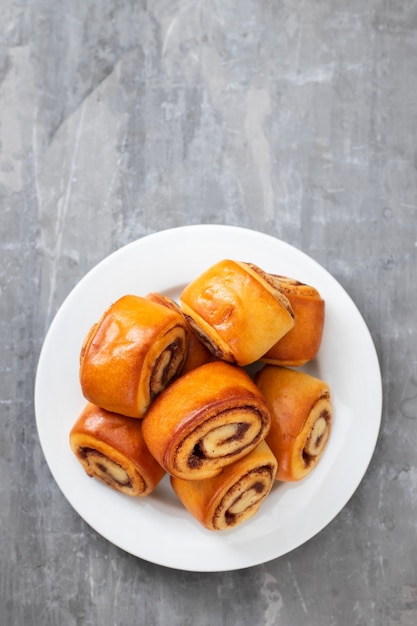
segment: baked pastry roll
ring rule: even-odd
[[[288,300],[271,277],[257,265],[225,259],[214,265],[185,287],[180,296],[181,308],[190,324],[202,341],[220,359],[243,366],[253,363],[266,353],[271,347],[293,327],[294,323],[292,308]]]
[[[182,315],[161,305],[135,295],[125,295],[109,307],[97,324],[92,327],[84,342],[80,357],[80,381],[83,394],[87,400],[110,411],[133,417],[142,418],[151,402],[181,370],[186,356],[187,346],[187,325]]]
[[[187,321],[186,320],[188,331],[188,345],[185,360],[180,373],[181,375],[207,362],[214,360],[214,356],[208,349],[199,339]],[[172,299],[167,296],[153,291],[146,296],[147,299],[165,306],[183,315],[180,306]]]
[[[114,489],[129,496],[145,496],[152,492],[166,473],[151,455],[144,442],[141,430],[142,426],[142,421],[107,411],[91,403],[87,403],[71,430],[70,435],[70,446],[79,461],[88,475],[95,478]]]
[[[277,481],[297,481],[305,477],[317,464],[323,453],[329,438],[333,413],[329,386],[323,381],[298,370],[266,364],[257,374],[255,379],[269,406],[272,418],[271,427],[266,440],[279,463]]]
[[[313,287],[288,277],[274,275],[272,276],[288,299],[294,312],[294,327],[283,337],[263,356],[262,361],[285,366],[300,366],[316,357],[320,347],[323,333],[325,314],[325,303],[317,290]]]
[[[244,370],[222,361],[215,361],[200,366],[177,379],[154,400],[143,420],[143,435],[149,450],[160,464],[169,474],[189,480],[205,479],[220,473],[223,467],[230,464],[248,453],[266,436],[270,425],[270,417],[269,410],[261,393],[255,384]]]
[[[267,444],[263,441],[249,454],[225,468],[219,475],[205,480],[189,481],[175,477],[170,478],[173,489],[184,506],[203,526],[210,530],[223,530],[231,528],[252,517],[259,509],[262,503],[269,494],[274,483],[277,469],[277,461]]]

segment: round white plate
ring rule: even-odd
[[[110,255],[89,272],[67,297],[51,324],[40,355],[35,385],[35,406],[38,432],[45,457],[53,476],[66,498],[83,519],[102,536],[120,548],[147,561],[177,569],[193,571],[223,571],[240,569],[260,564],[281,556],[298,547],[322,530],[341,510],[357,488],[366,471],[376,444],[381,420],[382,392],[379,364],[371,337],[364,321],[354,303],[337,281],[315,261],[297,249],[268,235],[242,228],[217,225],[195,225],[162,231],[133,242]],[[111,303],[124,294],[133,293],[144,296],[153,291],[159,291],[177,299],[183,287],[211,265],[224,258],[231,258],[255,263],[267,271],[292,277],[316,287],[326,302],[325,330],[319,356],[306,368],[309,372],[325,380],[332,390],[334,409],[333,430],[326,450],[318,465],[305,480],[292,484],[275,484],[271,493],[255,516],[234,529],[216,532],[206,530],[190,516],[173,494],[167,478],[147,498],[132,498],[118,493],[88,477],[70,449],[69,432],[85,403],[80,390],[78,375],[79,353],[85,334]]]

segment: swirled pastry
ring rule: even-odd
[[[185,361],[180,373],[181,375],[207,362],[214,360],[214,356],[208,349],[199,339],[196,334],[187,321],[186,320],[188,331],[188,346]],[[152,292],[147,295],[146,298],[169,308],[183,315],[180,306],[172,299],[167,296],[156,292]]]
[[[93,326],[85,340],[80,354],[80,381],[83,394],[87,400],[110,411],[132,417],[141,418],[154,398],[158,395],[181,370],[186,356],[187,348],[187,325],[182,315],[161,305],[135,295],[125,295],[110,306],[97,324]]]
[[[261,393],[246,372],[242,369],[222,361],[215,361],[200,366],[177,379],[154,400],[143,420],[143,435],[148,448],[159,463],[169,474],[189,480],[208,478],[221,472],[222,468],[250,452],[267,434],[270,423],[269,410]]]
[[[257,265],[225,259],[215,264],[186,286],[180,296],[181,308],[193,329],[212,352],[220,359],[243,366],[253,363],[266,353],[271,347],[293,327],[294,323],[292,308],[288,300],[271,277]]]
[[[79,461],[88,475],[97,479],[114,489],[130,496],[145,496],[152,492],[164,475],[164,471],[151,455],[144,442],[141,430],[143,421],[109,412],[88,402],[79,417],[73,426],[70,433],[70,446]]]
[[[173,489],[184,506],[203,526],[210,530],[225,530],[235,526],[254,516],[270,492],[274,482],[277,469],[277,462],[268,445],[263,441],[251,452],[244,457],[223,469],[219,475],[203,480],[189,481],[175,477],[170,478]]]
[[[330,435],[333,412],[329,386],[324,381],[300,371],[273,365],[265,365],[258,373],[255,379],[270,408],[272,418],[271,427],[266,440],[278,461],[277,481],[296,481],[305,477],[318,463],[324,451]]]
[[[288,299],[294,312],[294,327],[283,337],[261,358],[263,362],[287,366],[300,366],[316,357],[320,347],[323,333],[325,314],[325,303],[317,290],[313,287],[290,278],[282,276],[272,276]]]

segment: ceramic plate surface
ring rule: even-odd
[[[381,378],[377,355],[368,329],[356,306],[343,288],[325,269],[301,251],[268,235],[237,227],[214,225],[195,225],[162,231],[142,238],[114,252],[89,272],[70,293],[56,315],[47,333],[38,363],[35,391],[35,406],[38,431],[43,452],[54,479],[74,509],[95,531],[120,548],[149,562],[187,571],[228,571],[257,565],[281,556],[300,546],[322,530],[343,508],[357,488],[366,471],[374,451],[380,427],[382,400]],[[211,265],[224,258],[253,262],[268,272],[290,276],[317,288],[326,302],[326,320],[321,348],[317,359],[305,367],[306,371],[326,381],[331,387],[334,409],[333,429],[328,445],[317,467],[302,482],[291,484],[275,484],[271,493],[255,516],[234,529],[218,532],[206,531],[180,504],[165,477],[152,495],[145,498],[132,498],[118,493],[88,477],[70,449],[69,431],[85,404],[79,385],[78,370],[80,349],[87,332],[112,302],[127,292],[145,296],[150,292],[158,291],[177,299],[183,287]]]

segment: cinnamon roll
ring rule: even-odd
[[[222,468],[250,452],[267,434],[270,423],[269,410],[261,393],[247,373],[242,369],[222,361],[215,361],[200,366],[177,379],[154,400],[143,420],[143,436],[150,451],[163,468],[172,475],[189,480],[195,480],[211,477],[221,472]]]
[[[236,526],[254,516],[270,492],[273,485],[277,469],[277,461],[267,444],[263,441],[251,452],[244,457],[223,469],[219,475],[203,480],[189,481],[175,477],[170,478],[173,489],[184,506],[204,527],[210,530],[225,530]]]
[[[187,325],[182,315],[161,305],[135,295],[125,295],[109,307],[97,324],[92,327],[84,342],[80,357],[80,380],[82,392],[86,399],[110,411],[132,417],[141,418],[154,398],[179,374],[184,363],[187,351]]]
[[[326,447],[330,435],[333,412],[329,386],[323,381],[301,371],[279,366],[265,365],[256,375],[255,381],[266,400],[271,411],[272,420],[270,430],[266,440],[279,463],[277,481],[297,481],[305,477],[318,463]]]
[[[283,337],[261,358],[263,362],[287,366],[300,366],[313,359],[317,356],[322,341],[325,313],[325,303],[318,292],[314,287],[284,276],[273,275],[272,276],[288,299],[294,312],[294,327]]]
[[[88,475],[97,479],[119,492],[132,496],[145,496],[153,491],[164,475],[164,471],[150,453],[144,442],[141,430],[142,422],[136,419],[109,412],[91,403],[87,404],[70,431],[70,446],[79,461]]]
[[[181,308],[193,329],[213,354],[222,360],[242,366],[252,363],[260,358],[282,337],[294,326],[294,315],[288,299],[269,275],[256,265],[227,259],[215,264],[186,286],[180,296]]]

